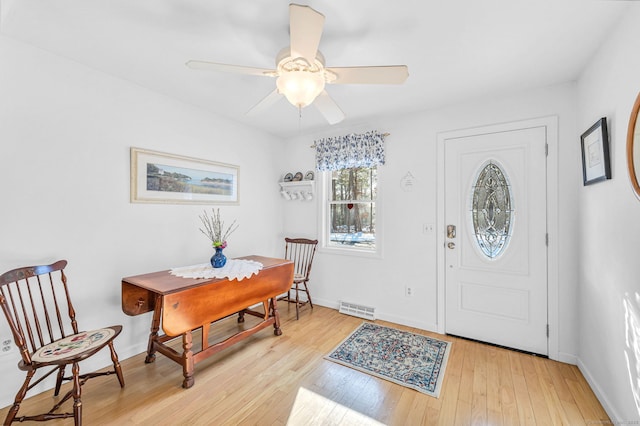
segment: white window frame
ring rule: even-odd
[[[378,166],[376,175],[377,193],[375,201],[376,219],[376,241],[374,250],[345,246],[340,246],[330,245],[330,192],[332,171],[317,172],[317,176],[317,180],[320,184],[318,220],[319,238],[319,246],[318,250],[321,252],[339,255],[344,255],[357,256],[371,258],[383,258],[383,233],[384,223],[383,219],[382,198],[383,198],[381,185],[383,173],[382,167]]]

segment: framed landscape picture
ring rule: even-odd
[[[131,147],[131,202],[138,203],[176,203],[199,204],[238,204],[239,174],[239,167],[233,165],[141,149]]]
[[[611,174],[609,152],[609,144],[606,117],[600,119],[585,132],[581,136],[582,166],[583,164],[583,185],[587,185],[607,179],[611,179]]]

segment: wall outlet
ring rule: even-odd
[[[413,295],[413,291],[412,287],[408,286],[405,286],[405,296],[408,297],[412,297]]]
[[[14,347],[14,343],[12,339],[10,338],[2,338],[0,341],[0,356],[11,353],[13,351]]]
[[[427,223],[422,225],[423,233],[425,234],[429,234],[433,233],[435,229],[435,225],[431,223]]]

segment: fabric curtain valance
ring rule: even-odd
[[[331,137],[320,139],[315,141],[316,153],[316,169],[319,171],[331,171],[349,168],[364,167],[371,167],[385,164],[385,156],[384,141],[385,135],[377,131],[370,131],[362,134],[350,134],[343,136]]]

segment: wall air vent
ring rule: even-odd
[[[362,318],[370,320],[375,320],[375,307],[369,307],[352,303],[341,301],[340,304],[339,311],[340,313]]]

